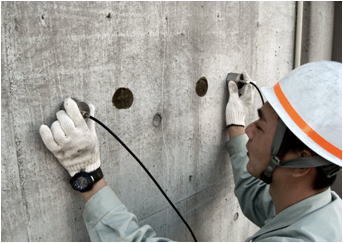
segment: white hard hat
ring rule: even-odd
[[[305,64],[297,68],[291,72],[273,87],[262,87],[261,91],[280,118],[289,129],[306,145],[321,157],[337,165],[342,166],[342,106],[341,102],[342,84],[342,64],[337,62],[327,61],[322,61]]]

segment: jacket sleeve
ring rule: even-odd
[[[256,240],[253,241],[256,242],[299,242],[310,241],[312,240],[305,239],[301,239],[296,237],[284,236],[275,236],[271,237],[263,238]]]
[[[248,160],[246,145],[248,138],[246,134],[236,137],[226,142],[226,148],[230,156],[234,179],[235,185],[235,194],[238,199],[241,208],[244,215],[248,218],[258,226],[261,227],[265,224],[264,222],[268,219],[274,216],[275,210],[269,192],[269,185],[258,179],[254,177],[248,172],[246,168]]]
[[[139,226],[137,222],[137,217],[133,214],[129,212],[125,206],[119,199],[109,186],[105,186],[92,196],[86,203],[83,216],[91,241],[147,241],[154,242],[158,241],[162,242],[171,240],[166,238],[156,237],[156,233],[149,225]]]

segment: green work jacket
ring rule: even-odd
[[[261,227],[259,231],[247,239],[247,241],[262,241],[266,242],[293,241],[342,241],[342,202],[339,196],[334,192],[329,189],[301,201],[283,210],[279,214],[275,215],[275,211],[269,191],[269,186],[262,181],[250,175],[247,171],[246,166],[248,162],[247,151],[245,146],[249,138],[245,134],[234,138],[226,143],[226,148],[230,155],[235,184],[235,194],[239,201],[243,214],[258,226]]]
[[[341,200],[335,193],[328,190],[299,202],[284,210],[275,216],[275,211],[269,193],[269,186],[249,174],[246,169],[246,165],[248,161],[246,148],[245,147],[247,140],[246,134],[233,139],[226,143],[226,148],[230,154],[235,182],[235,193],[240,203],[243,213],[253,222],[261,228],[256,234],[246,240],[249,241],[341,241]],[[157,237],[155,231],[148,225],[139,226],[135,215],[129,212],[125,206],[108,185],[100,190],[87,201],[83,214],[84,219],[91,241],[170,241],[169,239],[161,237]]]

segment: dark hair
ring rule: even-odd
[[[278,154],[279,158],[282,158],[286,153],[290,151],[297,152],[304,150],[308,150],[314,156],[319,156],[313,151],[299,139],[287,128],[286,129],[282,143]],[[326,167],[333,167],[337,169],[337,170],[341,168],[340,167],[336,165],[332,164],[332,165],[321,167],[317,167],[317,175],[314,182],[313,187],[313,189],[317,190],[326,188],[332,185],[336,179],[336,175],[335,175],[331,177],[327,177],[325,170]]]

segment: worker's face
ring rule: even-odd
[[[262,108],[258,110],[259,115],[259,119],[247,126],[245,131],[249,138],[249,140],[246,145],[248,152],[249,161],[247,165],[247,169],[250,174],[258,178],[259,178],[261,174],[267,167],[271,159],[271,149],[274,136],[278,122],[278,116],[269,103],[265,103]]]

